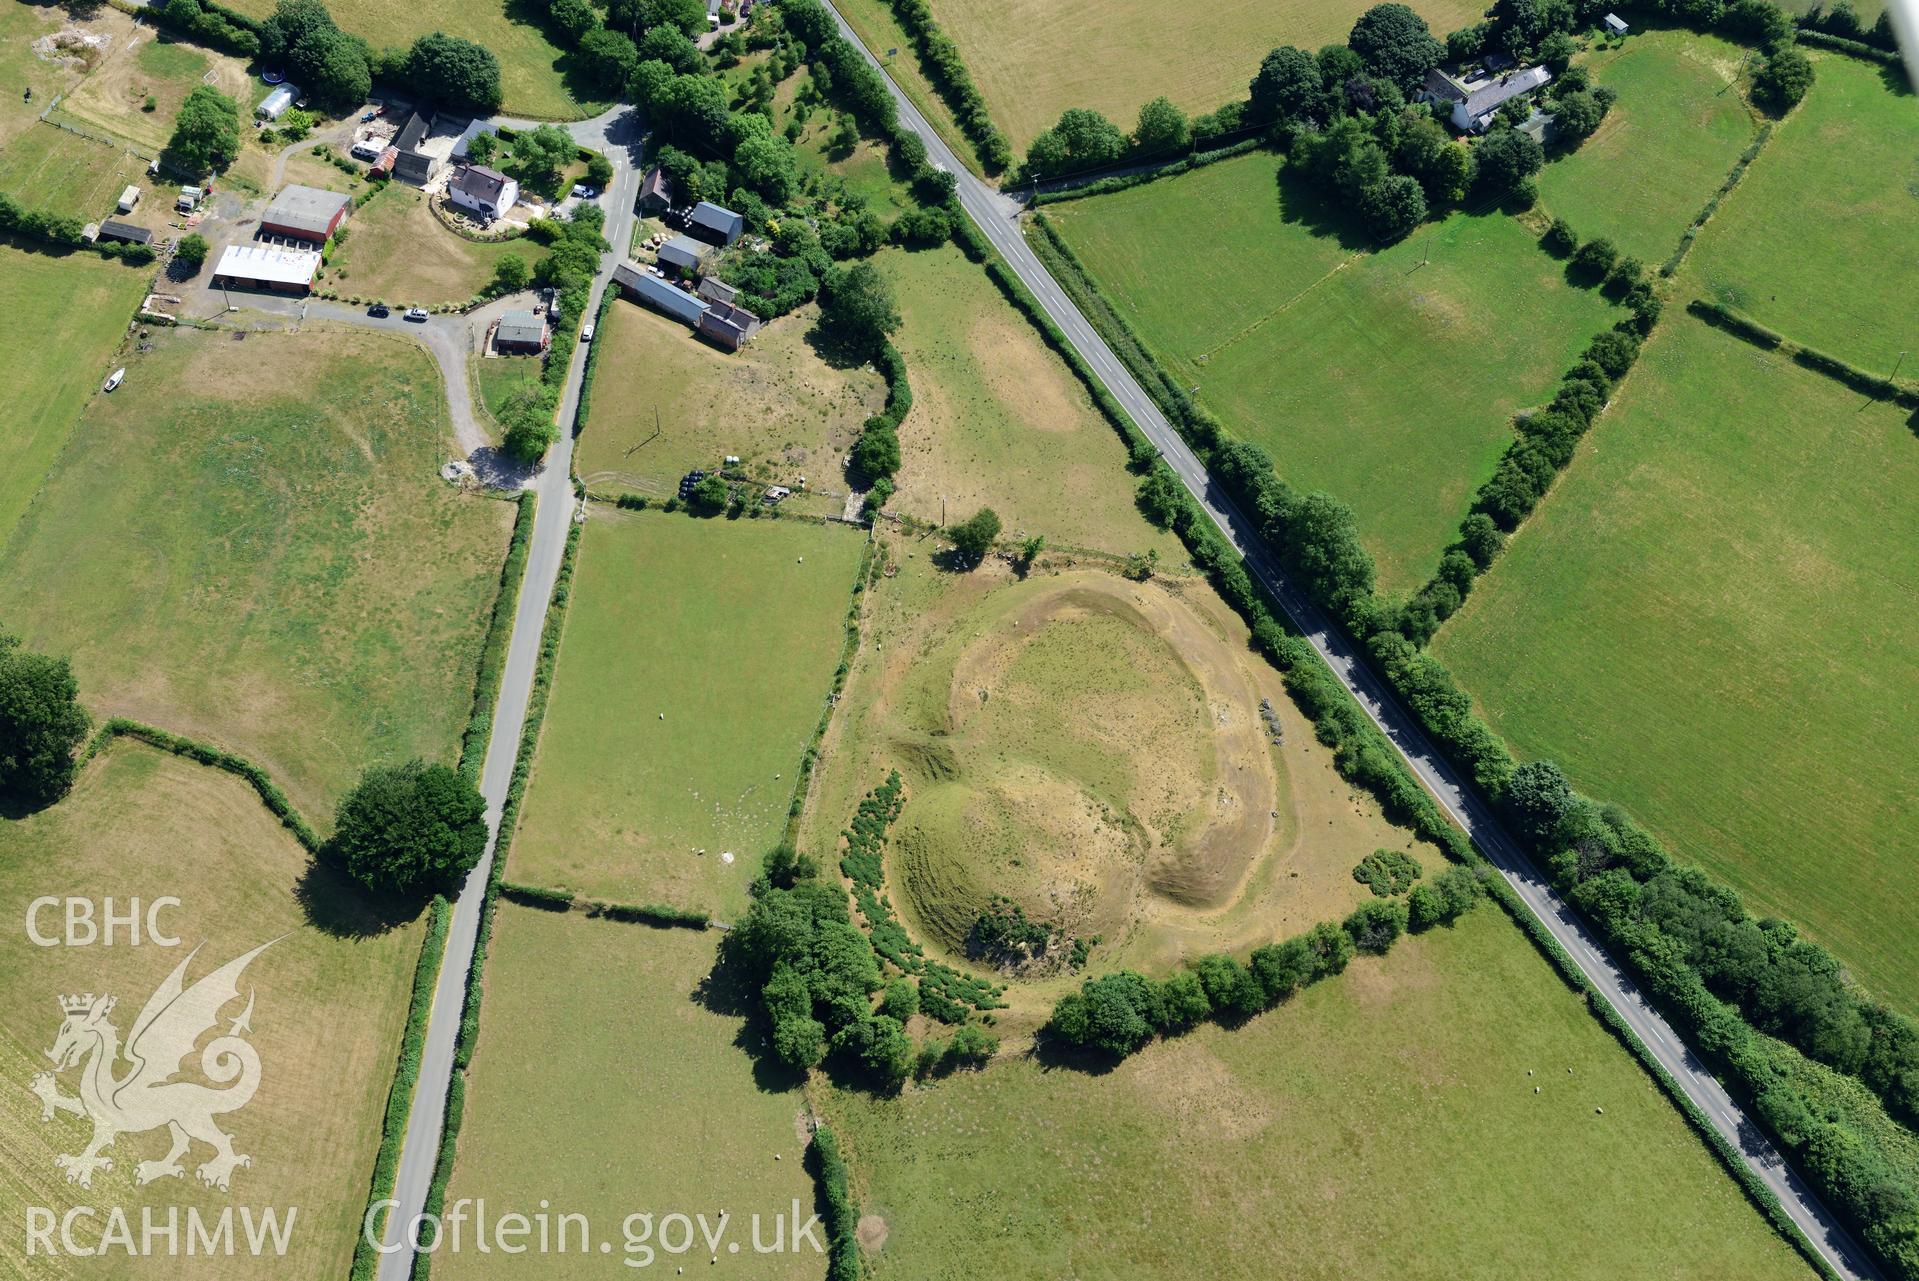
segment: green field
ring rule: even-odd
[[[588,423],[580,438],[576,470],[594,489],[628,489],[662,499],[672,496],[686,471],[717,468],[727,454],[739,457],[746,475],[795,488],[802,475],[815,490],[844,494],[847,486],[840,462],[866,419],[885,404],[885,383],[872,368],[838,369],[821,359],[807,339],[818,314],[810,307],[771,322],[741,352],[728,354],[693,336],[683,324],[628,301],[616,305],[594,342],[603,348]],[[828,506],[838,516],[844,504],[836,498]]]
[[[1668,839],[1676,853],[1740,889],[1755,912],[1792,918],[1829,945],[1869,989],[1908,1011],[1919,1010],[1919,949],[1909,896],[1899,893],[1919,852],[1910,745],[1919,730],[1919,643],[1908,624],[1919,589],[1919,547],[1910,534],[1919,515],[1919,451],[1906,415],[1684,316],[1673,314],[1556,489],[1436,640],[1435,649],[1521,755],[1556,758],[1588,793],[1621,804]]]
[[[1126,449],[1081,384],[979,268],[951,248],[925,252],[888,252],[878,261],[895,288],[904,325],[893,340],[905,356],[915,404],[899,430],[904,459],[890,510],[931,522],[962,520],[983,504],[995,507],[1009,536],[1039,532],[1053,545],[1085,547],[1122,555],[1154,548],[1170,563],[1183,555],[1176,537],[1150,527],[1133,507],[1134,479],[1126,473]]]
[[[545,247],[526,237],[496,242],[472,242],[445,228],[432,213],[422,192],[395,181],[351,214],[341,229],[347,233],[317,283],[344,295],[383,299],[395,306],[467,302],[490,284],[500,258],[516,254],[531,268],[548,255]]]
[[[0,189],[15,197],[24,206],[80,217],[84,222],[113,217],[118,196],[127,184],[146,186],[146,161],[136,154],[71,134],[42,122],[25,129],[0,149]]]
[[[483,408],[497,419],[514,393],[529,383],[538,383],[542,376],[542,360],[534,356],[510,356],[478,359],[474,364],[473,386]]]
[[[0,437],[0,547],[64,445],[81,409],[113,368],[113,354],[145,292],[147,273],[86,253],[57,258],[0,245],[0,292],[11,304],[0,310],[0,346],[17,351],[41,347],[60,356],[28,361],[17,367],[11,385],[12,410]]]
[[[1308,49],[1345,40],[1355,19],[1370,6],[1363,0],[1326,2],[1235,0],[1205,5],[1189,0],[1173,5],[1147,0],[931,0],[936,19],[956,43],[995,120],[1019,154],[1068,107],[1091,107],[1130,130],[1143,103],[1163,94],[1189,112],[1203,112],[1244,97],[1265,53],[1288,43]],[[1422,0],[1414,6],[1440,36],[1480,18],[1480,7],[1465,0]]]
[[[507,871],[512,879],[623,902],[662,902],[730,917],[741,911],[762,856],[781,836],[803,753],[817,724],[844,639],[843,623],[866,540],[855,530],[792,519],[701,520],[679,513],[624,514],[601,506],[583,540],[550,704],[525,811]]]
[[[813,1213],[813,1185],[803,1165],[805,1095],[791,1084],[765,1081],[740,1043],[760,1034],[733,1011],[731,994],[703,987],[717,955],[717,935],[654,929],[506,905],[499,912],[489,950],[485,1002],[448,1202],[484,1198],[489,1218],[516,1211],[532,1216],[542,1208],[588,1215],[595,1239],[611,1241],[610,1253],[580,1259],[577,1228],[566,1253],[528,1253],[507,1263],[477,1253],[470,1231],[459,1252],[444,1249],[433,1258],[436,1278],[609,1278],[664,1273],[693,1265],[723,1276],[818,1281],[825,1262],[810,1246],[764,1255],[753,1250],[752,1219],[761,1216],[761,1244],[773,1243],[772,1218]],[[715,1232],[722,1211],[737,1254],[718,1244],[716,1268],[696,1228],[691,1250],[675,1256],[676,1230],[662,1223],[669,1215],[703,1216]],[[655,1232],[630,1246],[622,1222],[633,1214],[649,1214]]]
[[[1270,449],[1280,474],[1301,490],[1326,490],[1354,508],[1363,540],[1378,560],[1381,590],[1402,593],[1422,581],[1512,435],[1511,414],[1543,399],[1591,336],[1611,324],[1612,310],[1595,292],[1573,288],[1525,227],[1507,216],[1454,214],[1377,253],[1350,251],[1323,228],[1324,212],[1310,196],[1275,180],[1273,157],[1257,153],[1113,195],[1049,206],[1047,214],[1124,316],[1176,378],[1236,434]]]
[[[1657,267],[1675,250],[1681,235],[1722,182],[1756,131],[1758,116],[1747,104],[1737,77],[1747,50],[1721,39],[1678,28],[1642,31],[1615,47],[1600,49],[1585,60],[1596,84],[1613,88],[1620,96],[1599,130],[1573,153],[1553,160],[1537,178],[1544,211],[1568,220],[1583,239],[1609,237],[1622,252]]]
[[[504,113],[543,119],[576,119],[596,114],[608,104],[576,96],[567,74],[568,56],[555,46],[534,19],[543,9],[500,0],[425,0],[400,5],[385,0],[334,0],[328,6],[337,25],[346,32],[367,39],[375,49],[407,46],[420,36],[439,31],[477,42],[492,50],[500,65]],[[273,15],[275,0],[234,0],[233,8],[262,20]]]
[[[1919,355],[1919,257],[1913,253],[1913,230],[1919,223],[1919,103],[1910,92],[1893,92],[1880,68],[1845,56],[1820,56],[1815,86],[1798,110],[1784,121],[1687,263],[1709,295],[1756,317],[1794,339],[1885,374],[1904,350]]]
[[[103,1207],[77,1230],[98,1239],[108,1206],[123,1206],[137,1233],[142,1209],[183,1214],[188,1206],[210,1222],[228,1207],[298,1209],[286,1256],[266,1263],[247,1254],[183,1262],[161,1251],[145,1259],[23,1260],[20,1232],[0,1236],[0,1272],[9,1276],[178,1278],[185,1272],[222,1281],[260,1277],[339,1278],[348,1271],[423,934],[421,921],[375,933],[364,903],[329,874],[309,872],[309,857],[245,784],[231,775],[123,741],[107,748],[63,801],[24,820],[0,820],[0,906],[11,926],[0,939],[0,1070],[12,1087],[0,1112],[0,1195],[16,1217],[21,1205]],[[92,1128],[71,1114],[46,1123],[27,1088],[60,1026],[59,994],[94,992],[118,999],[110,1020],[125,1038],[151,992],[197,947],[187,983],[270,940],[272,945],[246,968],[240,990],[254,999],[247,1040],[259,1051],[260,1085],[250,1103],[218,1119],[252,1165],[233,1171],[229,1192],[204,1188],[195,1173],[212,1149],[197,1141],[183,1159],[184,1175],[137,1187],[136,1164],[165,1156],[168,1136],[161,1130],[122,1134],[108,1152],[114,1163],[84,1190],[66,1181],[53,1158],[82,1151]],[[111,946],[36,947],[25,932],[29,902],[48,893],[112,900],[116,914],[166,895],[180,900],[156,919],[179,946],[130,945],[121,925]],[[38,915],[41,932],[61,936],[60,911]],[[62,1073],[61,1093],[74,1095],[79,1071]],[[237,999],[223,1010],[221,1032],[242,1012]],[[202,1059],[188,1056],[181,1075],[196,1079]]]
[[[417,756],[451,761],[468,711],[479,648],[513,514],[511,505],[460,495],[436,477],[447,433],[441,380],[430,360],[410,342],[346,332],[241,335],[155,330],[156,351],[130,357],[125,385],[93,401],[0,555],[4,623],[34,646],[72,655],[83,698],[97,714],[124,714],[218,743],[258,760],[324,828],[338,797],[367,763]]]
[[[1782,1278],[1808,1275],[1652,1083],[1495,907],[1483,906],[1454,928],[1407,940],[1234,1031],[1210,1025],[1175,1042],[1156,1044],[1106,1075],[1012,1059],[891,1101],[835,1092],[823,1106],[847,1150],[861,1213],[883,1219],[885,1243],[871,1266],[875,1279],[1009,1277],[1565,1278]]]

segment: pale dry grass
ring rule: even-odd
[[[27,819],[0,821],[0,907],[13,927],[0,933],[0,1067],[9,1085],[0,1115],[0,1192],[10,1205],[125,1207],[138,1232],[140,1208],[191,1207],[212,1218],[228,1206],[297,1211],[286,1257],[195,1259],[193,1272],[209,1278],[336,1278],[346,1272],[371,1171],[423,930],[419,920],[372,935],[331,934],[310,923],[297,891],[303,883],[350,932],[372,921],[364,902],[329,875],[309,876],[308,857],[244,782],[222,772],[122,741],[89,766],[69,798]],[[108,1152],[115,1163],[85,1190],[65,1181],[52,1158],[82,1150],[91,1128],[71,1114],[44,1123],[25,1085],[46,1061],[62,1016],[54,998],[64,993],[108,993],[119,1000],[111,1019],[124,1037],[148,995],[196,947],[187,982],[270,940],[243,976],[241,990],[255,999],[248,1039],[260,1053],[261,1083],[250,1104],[219,1119],[251,1166],[234,1171],[229,1193],[201,1188],[193,1171],[211,1152],[198,1142],[183,1160],[186,1176],[136,1187],[134,1165],[166,1154],[164,1132],[122,1135]],[[37,948],[24,932],[28,902],[45,893],[113,901],[117,911],[170,894],[181,901],[158,918],[181,946],[127,945],[124,926],[114,946]],[[182,1275],[180,1259],[22,1260],[20,1234],[9,1231],[0,1242],[0,1273],[37,1276],[168,1278]],[[60,933],[56,911],[41,914],[42,932]],[[97,1218],[79,1225],[80,1240],[105,1225]],[[238,1000],[222,1012],[221,1031],[241,1010]],[[62,1078],[62,1093],[75,1092],[77,1072]],[[198,1055],[187,1059],[186,1079],[197,1077]]]

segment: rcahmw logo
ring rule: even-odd
[[[182,1161],[198,1143],[212,1151],[193,1171],[199,1183],[228,1192],[236,1170],[253,1164],[215,1119],[239,1111],[256,1095],[261,1079],[260,1057],[248,1040],[256,995],[248,988],[244,1007],[197,1053],[198,1076],[205,1080],[179,1079],[202,1036],[220,1027],[222,1011],[241,997],[240,975],[272,942],[250,950],[187,986],[186,973],[199,949],[178,964],[141,1007],[122,1040],[112,994],[69,995],[58,998],[63,1020],[47,1057],[55,1066],[34,1076],[28,1086],[41,1103],[41,1120],[51,1122],[62,1111],[92,1122],[92,1137],[81,1152],[56,1155],[53,1161],[71,1183],[90,1189],[97,1174],[115,1168],[107,1152],[120,1138],[166,1128],[171,1143],[163,1157],[139,1160],[132,1171],[137,1185],[186,1177]],[[145,1207],[133,1214],[121,1207],[76,1206],[59,1215],[50,1207],[27,1207],[27,1253],[88,1255],[118,1251],[137,1254],[284,1252],[298,1210],[238,1210],[239,1238],[232,1206],[211,1217],[192,1207]],[[62,1092],[60,1076],[77,1069],[73,1095]]]

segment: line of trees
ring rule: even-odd
[[[1092,978],[1057,1002],[1047,1028],[1062,1041],[1123,1058],[1144,1047],[1153,1037],[1180,1035],[1212,1017],[1231,1026],[1279,1004],[1309,985],[1342,972],[1357,954],[1382,955],[1408,930],[1418,932],[1454,922],[1478,901],[1484,890],[1475,873],[1463,867],[1451,867],[1406,898],[1376,899],[1362,903],[1341,923],[1320,923],[1306,934],[1255,948],[1245,963],[1225,954],[1207,954],[1160,982],[1126,969]]]

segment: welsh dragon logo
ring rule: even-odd
[[[213,1148],[213,1157],[197,1167],[196,1174],[205,1185],[226,1191],[234,1168],[251,1165],[251,1157],[234,1152],[233,1137],[219,1128],[214,1118],[241,1109],[253,1098],[261,1079],[258,1053],[244,1038],[255,1003],[250,988],[244,1010],[199,1053],[200,1070],[215,1086],[174,1079],[204,1033],[218,1026],[221,1009],[240,996],[238,980],[248,964],[272,943],[248,952],[186,987],[183,979],[197,949],[180,963],[146,1001],[122,1045],[117,1027],[109,1019],[117,1000],[109,995],[64,996],[59,1000],[64,1019],[48,1056],[56,1068],[35,1075],[29,1087],[41,1101],[43,1122],[62,1111],[91,1119],[95,1131],[83,1152],[54,1158],[69,1180],[87,1189],[96,1171],[112,1169],[113,1161],[102,1154],[122,1134],[138,1134],[166,1126],[172,1145],[163,1159],[139,1161],[134,1173],[141,1186],[163,1177],[184,1177],[181,1160],[195,1139]],[[80,1066],[77,1097],[61,1094],[57,1076]]]

